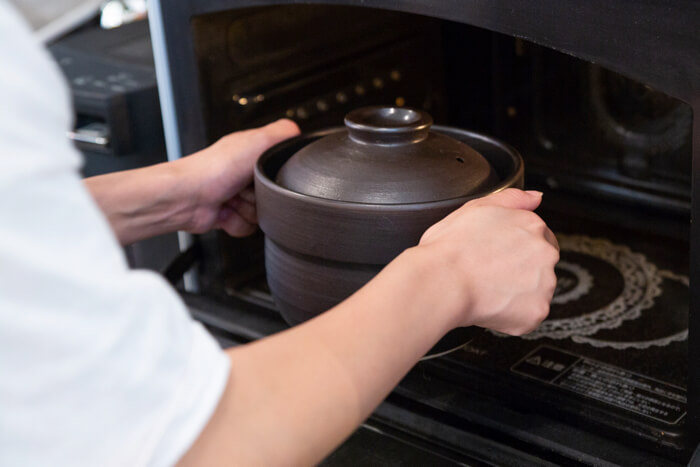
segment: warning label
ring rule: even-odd
[[[686,391],[682,388],[659,381],[607,364],[572,354],[547,346],[541,346],[513,366],[511,371],[632,412],[670,424],[676,424],[685,416],[687,403]]]

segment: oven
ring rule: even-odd
[[[543,206],[537,211],[557,234],[562,249],[550,317],[535,332],[517,339],[485,331],[453,353],[419,363],[359,431],[326,461],[329,465],[357,464],[359,459],[384,463],[503,465],[675,465],[687,463],[700,440],[700,268],[700,225],[690,222],[700,207],[700,124],[694,116],[700,105],[700,6],[688,1],[604,2],[541,1],[525,2],[347,0],[320,2],[185,0],[152,3],[150,17],[168,155],[172,160],[204,147],[226,133],[286,117],[296,120],[304,132],[339,125],[347,111],[365,105],[411,106],[429,111],[436,122],[486,133],[514,145],[524,156],[526,188],[545,191]],[[263,234],[240,240],[213,233],[194,237],[181,235],[183,253],[167,272],[179,286],[193,314],[225,344],[236,345],[285,329],[265,281]]]

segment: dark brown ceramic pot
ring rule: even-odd
[[[366,283],[403,250],[416,245],[426,229],[469,200],[511,187],[523,187],[523,159],[512,147],[486,136],[454,128],[432,126],[431,116],[416,110],[401,108],[369,107],[351,112],[346,118],[346,127],[300,136],[277,145],[263,154],[255,167],[255,187],[259,222],[265,236],[267,280],[280,312],[290,324],[298,324],[334,306]],[[459,328],[446,335],[427,355],[437,355],[461,346],[478,331],[471,328]]]

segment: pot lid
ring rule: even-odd
[[[281,168],[276,180],[279,185],[296,192],[325,199],[372,204],[398,204],[436,201],[466,196],[483,191],[497,183],[497,177],[488,161],[470,146],[446,135],[430,130],[432,119],[427,113],[414,109],[390,107],[365,107],[350,112],[345,119],[347,131],[328,135],[304,147],[290,158]]]

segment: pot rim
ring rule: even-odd
[[[264,166],[268,159],[277,155],[284,147],[293,145],[303,140],[315,140],[325,136],[348,131],[343,127],[333,127],[325,130],[300,135],[272,146],[259,157],[254,168],[254,179],[263,184],[268,189],[280,195],[292,198],[312,205],[325,206],[350,207],[354,210],[367,211],[383,211],[410,210],[420,208],[433,207],[437,208],[451,206],[460,200],[469,200],[479,197],[479,193],[473,193],[461,196],[439,200],[431,201],[407,203],[364,203],[323,198],[297,192],[281,186],[265,173]],[[523,176],[524,170],[524,163],[522,157],[516,149],[509,145],[485,135],[453,127],[433,125],[431,130],[454,137],[467,137],[473,140],[479,140],[499,147],[512,158],[515,166],[513,171],[508,176],[495,186],[487,190],[490,194],[502,191],[512,185],[514,181]]]

